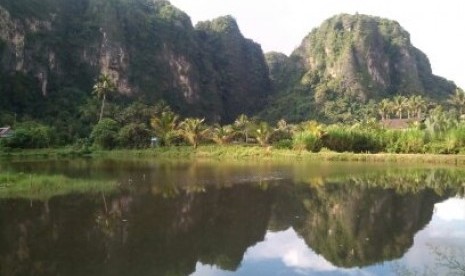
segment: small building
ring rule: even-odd
[[[151,140],[151,147],[155,147],[159,146],[159,138],[155,137],[152,137]]]
[[[11,137],[14,133],[12,129],[10,129],[12,128],[8,126],[6,127],[1,127],[0,130],[0,138],[6,138]]]
[[[381,121],[381,123],[384,128],[393,129],[406,129],[414,125],[421,123],[421,120],[414,118],[416,119],[386,119]]]

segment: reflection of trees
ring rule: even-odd
[[[0,241],[0,266],[4,275],[179,275],[186,275],[194,271],[197,261],[218,266],[224,269],[235,270],[239,265],[247,248],[264,238],[270,214],[270,194],[247,184],[227,189],[210,189],[203,193],[181,192],[175,198],[165,198],[161,195],[155,196],[149,193],[138,194],[136,198],[128,194],[114,195],[106,195],[107,209],[106,211],[100,194],[88,199],[82,196],[69,196],[51,200],[49,204],[50,219],[46,221],[41,218],[45,208],[34,204],[32,209],[28,201],[18,200],[7,202],[0,209],[1,224],[0,231],[5,234]],[[11,204],[15,207],[13,211],[6,207]]]
[[[129,263],[133,265],[124,265],[118,270],[133,274],[164,275],[168,272],[184,275],[194,271],[196,262],[200,260],[204,263],[217,265],[225,269],[237,269],[247,248],[263,238],[266,232],[266,227],[269,217],[269,202],[267,194],[248,186],[239,186],[231,189],[213,189],[201,194],[182,193],[177,197],[170,199],[164,199],[158,196],[155,201],[152,196],[146,196],[133,205],[133,214],[129,219],[130,225],[130,236],[127,243],[132,247],[137,249],[140,254],[134,255],[120,252],[124,257],[117,263]],[[140,268],[140,271],[134,271],[133,267]]]
[[[96,194],[91,196],[73,195],[54,197],[45,204],[23,200],[0,200],[0,275],[185,275],[193,272],[198,261],[228,270],[238,269],[247,248],[264,239],[267,229],[277,231],[293,227],[312,249],[336,265],[346,267],[366,265],[402,256],[412,244],[413,237],[431,218],[434,203],[447,195],[456,193],[452,183],[460,183],[461,174],[442,170],[404,173],[394,172],[380,175],[344,176],[330,178],[312,177],[309,182],[294,185],[291,181],[270,181],[274,168],[265,166],[259,171],[254,167],[225,167],[216,170],[196,163],[176,167],[160,164],[144,167],[138,175],[135,167],[125,174],[119,171],[117,177],[127,191],[110,194]]]
[[[47,215],[47,208],[38,202],[31,203],[27,200],[12,200],[2,201],[0,207],[0,226],[1,230],[0,251],[0,266],[2,270],[1,275],[78,275],[75,271],[88,271],[89,267],[95,266],[102,262],[102,258],[97,258],[102,251],[100,239],[93,229],[94,222],[92,218],[94,203],[92,198],[85,199],[81,197],[72,199],[53,199],[49,201],[49,211]],[[92,239],[94,243],[82,242],[87,239]]]
[[[451,247],[442,247],[434,246],[436,247],[431,247],[431,249],[436,258],[436,266],[440,268],[446,269],[448,275],[465,275],[465,250]]]
[[[404,264],[394,264],[393,269],[397,275],[458,275],[465,275],[465,251],[463,248],[459,248],[451,246],[429,246],[428,248],[434,256],[434,261],[428,264],[421,268],[414,267],[410,267]]]

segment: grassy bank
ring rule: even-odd
[[[255,146],[233,145],[227,146],[205,145],[194,149],[189,146],[168,147],[134,150],[119,150],[103,151],[81,152],[68,148],[50,149],[28,150],[21,150],[9,152],[0,152],[1,159],[46,158],[85,157],[130,158],[147,158],[170,159],[180,159],[184,160],[197,159],[242,159],[247,160],[278,159],[295,160],[342,161],[375,162],[410,163],[443,164],[447,164],[465,166],[465,155],[457,154],[442,155],[438,154],[402,154],[380,153],[375,154],[367,153],[349,153],[351,152],[340,153],[324,150],[317,153],[313,153],[306,151],[300,151],[283,149],[267,148]]]
[[[75,193],[90,193],[107,192],[111,191],[117,186],[117,182],[113,181],[77,179],[75,179],[62,175],[29,174],[21,173],[0,172],[0,198],[23,198],[44,200],[59,195],[63,195]]]

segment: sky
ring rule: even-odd
[[[312,29],[319,26],[324,20],[337,14],[344,13],[353,14],[357,13],[378,16],[397,21],[410,33],[412,44],[424,52],[429,58],[434,74],[441,76],[453,81],[465,90],[465,0],[432,0],[424,1],[402,0],[257,0],[170,0],[171,3],[188,14],[195,25],[199,21],[210,20],[222,15],[232,15],[237,21],[244,36],[253,40],[261,45],[264,52],[277,51],[289,55]]]

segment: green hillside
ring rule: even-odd
[[[288,57],[275,53],[266,54],[275,89],[270,108],[262,112],[262,117],[273,120],[284,118],[293,121],[299,121],[311,118],[327,121],[343,120],[344,116],[350,114],[362,115],[364,108],[371,102],[400,95],[404,96],[421,95],[435,102],[446,98],[454,93],[456,86],[451,82],[432,74],[431,65],[426,55],[411,44],[409,34],[397,22],[382,18],[358,14],[354,15],[340,14],[325,21],[306,36],[299,47]],[[294,107],[285,109],[283,106]]]
[[[111,118],[125,106],[135,101],[139,101],[147,105],[153,105],[162,100],[183,116],[202,116],[213,122],[228,122],[243,113],[251,115],[260,107],[270,90],[268,71],[262,50],[259,45],[243,37],[234,19],[228,16],[193,26],[188,15],[174,7],[167,1],[135,0],[86,0],[78,1],[56,0],[41,1],[31,0],[0,0],[0,95],[1,123],[7,124],[15,115],[19,121],[32,118],[50,124],[59,116],[70,123],[84,120],[87,125],[98,117],[84,118],[96,109],[91,93],[93,85],[101,73],[107,73],[115,83],[117,92],[109,102],[117,105],[107,109]]]

